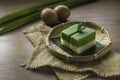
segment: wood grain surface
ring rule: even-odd
[[[49,67],[42,68],[38,71],[30,71],[20,67],[20,64],[27,60],[31,55],[32,52],[34,48],[32,45],[23,34],[22,31],[26,29],[34,26],[38,24],[39,24],[40,20],[38,20],[23,26],[20,28],[1,36],[0,37],[0,80],[57,80],[57,78]],[[96,2],[85,5],[76,7],[71,9],[71,15],[68,20],[69,21],[77,21],[81,20],[94,22],[106,28],[109,32],[111,36],[112,40],[112,51],[115,51],[120,53],[120,0],[99,0]],[[44,0],[0,0],[0,17],[4,16],[5,15],[14,11],[22,9],[36,4],[39,2],[41,2]],[[87,80],[107,80],[107,79],[106,78],[102,78],[94,75],[93,76],[88,78]],[[120,80],[120,77],[112,77],[108,79],[108,80]]]

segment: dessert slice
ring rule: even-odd
[[[78,54],[79,54],[95,45],[96,41],[95,39],[96,33],[96,31],[90,28],[86,27],[84,27],[83,22],[78,23],[80,24],[76,24],[62,31],[61,32],[61,44],[71,49]]]
[[[96,35],[95,30],[93,30],[89,28],[86,28],[81,31],[83,32],[78,32],[74,34],[70,37],[70,48],[75,52],[78,54],[79,54],[90,48],[95,45],[96,42],[95,37],[95,33]]]
[[[76,24],[66,29],[61,32],[61,44],[67,47],[70,47],[70,36],[77,32],[78,24]]]

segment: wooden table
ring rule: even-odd
[[[23,34],[22,31],[39,23],[39,19],[38,21],[33,22],[11,32],[2,36],[0,36],[0,80],[57,80],[57,79],[50,68],[46,67],[45,68],[41,68],[39,72],[36,72],[30,71],[20,67],[20,64],[27,60],[27,58],[29,58],[33,50],[34,49],[32,45]],[[71,15],[69,19],[67,20],[72,21],[76,21],[81,20],[94,22],[106,28],[110,33],[112,40],[113,45],[112,50],[113,51],[115,51],[120,52],[120,4],[120,0],[99,0],[98,2],[92,3],[85,5],[73,8],[72,10],[71,8]],[[4,16],[5,15],[14,11],[28,7],[38,3],[38,2],[42,2],[39,0],[0,0],[0,17]],[[106,80],[106,79],[98,77],[99,76],[93,76],[88,79],[92,79],[95,78],[95,80],[101,79]],[[111,80],[116,80],[115,76],[114,78],[111,78]],[[120,77],[116,78],[119,79]]]

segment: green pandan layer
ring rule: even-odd
[[[61,38],[68,42],[70,42],[70,36],[77,32],[78,24],[76,24],[66,29],[61,32]]]
[[[86,28],[81,31],[83,32],[78,32],[74,34],[70,37],[70,43],[75,46],[78,47],[82,46],[82,45],[86,44],[95,39],[96,32],[94,32],[96,31],[89,28]]]

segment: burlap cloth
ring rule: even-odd
[[[29,59],[24,66],[28,69],[37,69],[41,67],[48,66],[50,66],[53,70],[57,76],[60,80],[79,80],[84,79],[91,75],[93,73],[94,73],[99,76],[106,77],[115,76],[119,76],[120,74],[120,54],[115,52],[110,52],[105,56],[95,61],[80,63],[69,63],[62,60],[61,60],[50,53],[48,50],[45,42],[46,36],[50,30],[51,28],[47,26],[42,22],[40,24],[36,26],[32,29],[29,29],[25,31],[24,32],[27,38],[31,41],[35,48],[33,52],[31,57]]]

